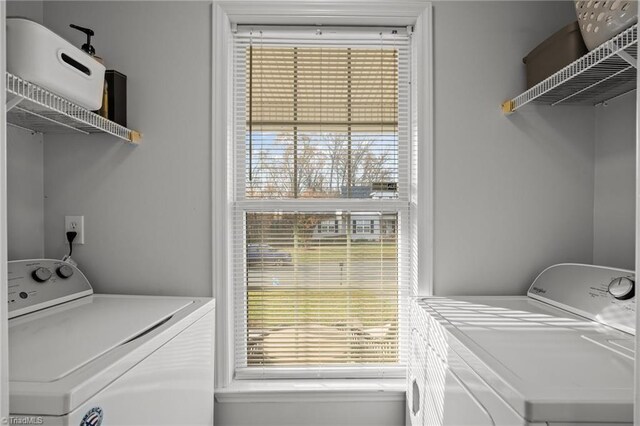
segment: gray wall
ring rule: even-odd
[[[98,292],[198,296],[212,295],[211,268],[211,11],[208,2],[46,2],[44,6],[45,25],[78,46],[84,42],[80,33],[68,27],[70,22],[95,29],[94,45],[98,55],[104,58],[108,69],[115,69],[128,76],[128,125],[144,133],[142,144],[137,147],[125,145],[108,136],[50,135],[45,136],[45,254],[57,258],[64,254],[64,215],[85,215],[86,245],[78,246],[73,255]]]
[[[8,125],[7,130],[7,218],[8,260],[35,258],[40,258],[44,256],[44,217],[43,136],[9,126]],[[43,14],[43,3],[28,1],[9,1],[6,5],[7,17],[19,16],[42,22]]]
[[[43,136],[9,126],[7,126],[7,227],[8,260],[40,258],[44,257],[44,206],[43,153]]]
[[[589,107],[526,108],[506,118],[499,109],[500,103],[524,90],[524,66],[520,59],[551,34],[576,18],[571,2],[437,2],[435,6],[435,229],[434,292],[439,295],[468,294],[523,294],[537,273],[551,264],[561,262],[591,262],[593,249],[594,109]]]
[[[274,403],[273,401],[243,403],[235,402],[215,403],[215,426],[348,426],[404,426],[405,406],[405,401],[374,401],[374,395],[371,401],[350,399],[331,401],[310,401],[306,399]]]
[[[436,294],[521,294],[536,273],[549,264],[564,261],[592,262],[594,253],[599,260],[601,233],[606,233],[607,215],[594,213],[594,149],[593,124],[596,114],[592,108],[528,108],[508,118],[499,113],[499,103],[524,87],[523,66],[519,60],[543,39],[574,17],[570,2],[436,2],[435,7],[435,284]],[[96,29],[95,46],[108,65],[129,75],[129,123],[145,133],[143,144],[136,148],[115,144],[110,137],[45,136],[45,255],[59,258],[65,251],[62,228],[64,214],[85,214],[87,244],[76,249],[76,256],[100,292],[211,295],[209,195],[210,31],[209,6],[205,3],[45,2],[45,25],[79,45],[81,36],[66,26],[73,21]],[[29,10],[38,10],[36,2],[29,2]],[[193,43],[199,43],[198,54],[193,54]],[[42,229],[25,225],[14,229]],[[191,63],[187,75],[183,63]]]
[[[595,135],[596,133],[594,203],[594,263],[603,265],[635,270],[635,174],[636,120],[635,91],[616,100],[609,102],[607,106],[596,107]]]
[[[43,1],[37,1],[19,0],[17,1],[7,1],[6,6],[6,13],[7,17],[24,17],[35,21],[41,23],[43,22]]]

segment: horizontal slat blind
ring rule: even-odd
[[[234,66],[235,70],[236,134],[238,138],[236,157],[245,160],[245,164],[237,169],[236,179],[239,198],[327,198],[398,197],[406,200],[408,192],[408,170],[398,166],[408,163],[409,145],[398,141],[408,140],[409,79],[408,40],[407,35],[370,33],[367,38],[342,40],[321,35],[312,40],[293,41],[271,37],[267,30],[243,32],[236,37]]]
[[[302,129],[344,131],[346,126],[350,125],[360,132],[394,131],[397,125],[397,51],[392,48],[311,47],[253,46],[251,56],[247,54],[246,67],[253,66],[252,87],[247,87],[247,95],[251,88],[254,101],[251,117],[253,124],[262,130],[276,130],[295,124]]]
[[[233,217],[233,268],[235,303],[236,375],[282,377],[286,371],[316,377],[328,369],[367,367],[368,374],[383,375],[384,367],[404,364],[407,317],[405,311],[408,292],[410,248],[409,211],[409,84],[408,37],[393,30],[348,33],[342,40],[338,31],[328,36],[301,30],[279,31],[241,29],[235,37],[234,52],[235,187]]]

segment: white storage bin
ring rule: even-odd
[[[6,18],[6,63],[8,72],[51,91],[77,104],[90,110],[96,110],[101,107],[103,94],[105,67],[87,54],[42,25],[24,18]]]

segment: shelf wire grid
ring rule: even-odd
[[[636,24],[598,47],[523,93],[509,101],[505,102],[506,106],[502,109],[507,113],[511,113],[529,103],[533,103],[549,105],[570,104],[596,105],[636,89],[637,28]]]
[[[136,143],[139,137],[138,133],[109,120],[61,97],[39,86],[22,79],[10,73],[6,73],[7,107],[8,105],[7,123],[20,128],[39,133],[63,133],[78,132],[86,134],[95,133],[107,133],[130,143]]]

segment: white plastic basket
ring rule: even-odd
[[[103,96],[105,67],[87,54],[45,27],[35,22],[22,18],[7,18],[6,47],[6,55],[7,71],[24,79],[51,91],[89,110],[96,110],[100,108]]]
[[[637,0],[575,0],[576,12],[580,28],[585,44],[589,50],[592,50],[631,26],[637,22],[638,8],[638,4]]]

